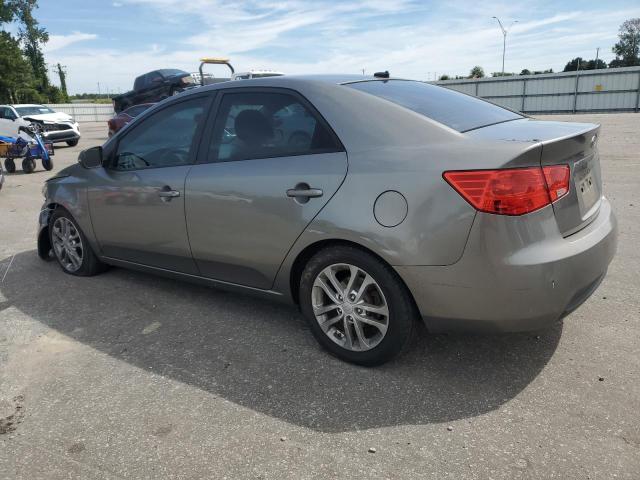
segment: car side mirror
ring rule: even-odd
[[[103,160],[103,152],[101,146],[97,146],[85,150],[80,153],[78,161],[85,168],[89,169],[98,168],[102,166]]]

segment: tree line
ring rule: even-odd
[[[618,41],[612,48],[613,53],[617,56],[607,64],[603,59],[596,59],[586,60],[581,57],[577,57],[569,61],[565,66],[563,72],[582,70],[588,70],[636,66],[640,66],[640,18],[635,18],[625,21],[619,28]],[[482,66],[474,66],[467,77],[457,76],[454,79],[471,78],[482,78],[486,76]],[[519,75],[527,75],[547,73],[553,73],[553,69],[538,71],[532,71],[528,69],[523,69]],[[516,73],[504,72],[492,72],[491,77],[510,76],[518,75]],[[442,75],[438,80],[448,80],[452,78],[447,75]]]
[[[49,40],[48,33],[32,15],[37,6],[38,0],[0,0],[0,103],[65,103],[68,99],[66,88],[59,88],[50,82],[42,48]],[[58,64],[58,72],[60,76],[61,85],[66,86],[63,69]],[[6,29],[13,24],[17,27],[17,35],[13,35]]]

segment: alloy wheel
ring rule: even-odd
[[[389,324],[389,308],[385,297],[380,286],[372,276],[362,269],[350,264],[341,263],[331,265],[323,269],[317,276],[313,284],[312,295],[312,306],[315,317],[323,332],[334,342],[344,348],[353,351],[365,351],[376,347],[385,337]]]
[[[70,272],[75,272],[82,266],[83,260],[84,250],[81,237],[79,232],[75,225],[67,217],[58,217],[54,222],[52,228],[52,246],[57,258],[64,269]]]

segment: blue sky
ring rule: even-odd
[[[52,37],[44,52],[50,65],[60,62],[67,66],[69,90],[73,93],[100,89],[114,92],[129,90],[136,75],[158,68],[173,67],[195,72],[200,56],[229,56],[237,69],[266,68],[292,73],[367,73],[388,69],[395,76],[432,80],[436,74],[467,74],[472,66],[480,65],[488,72],[501,70],[502,35],[492,15],[499,16],[507,26],[516,20],[507,37],[506,71],[519,71],[524,68],[561,70],[566,62],[576,56],[594,58],[597,46],[604,61],[613,58],[611,47],[616,42],[618,27],[626,19],[640,16],[639,0],[577,1],[453,1],[441,2],[404,0],[283,1],[205,0],[41,0],[36,16]]]

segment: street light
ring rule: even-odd
[[[495,19],[496,19],[498,23],[503,35],[503,45],[502,66],[502,74],[504,77],[505,67],[505,61],[506,41],[506,37],[508,32],[515,23],[519,22],[516,20],[512,22],[508,29],[505,29],[502,24],[499,18],[495,16],[491,17]]]

